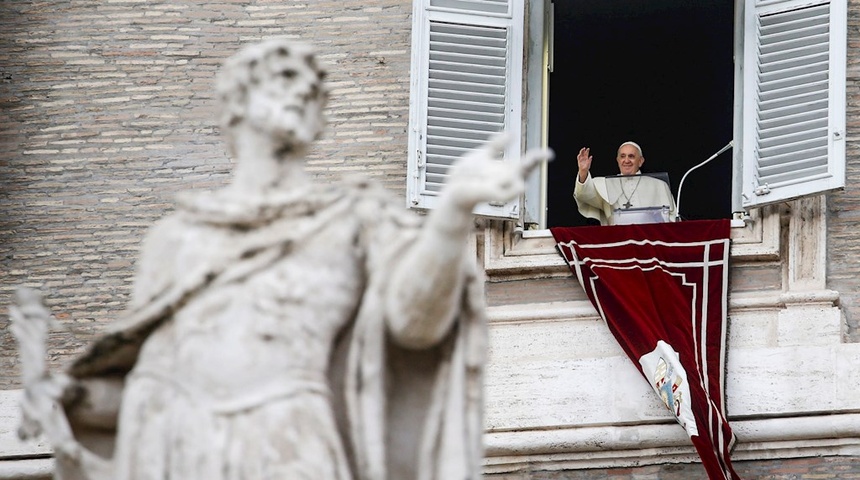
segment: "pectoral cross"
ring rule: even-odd
[[[629,209],[633,205],[631,200],[635,193],[638,188],[639,184],[641,181],[641,175],[637,179],[636,184],[632,192],[628,196],[624,188],[624,184],[622,181],[621,188],[621,192],[624,197],[627,201],[626,203],[622,204],[625,209]]]

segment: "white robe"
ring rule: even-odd
[[[580,214],[586,217],[599,220],[601,225],[613,225],[613,212],[618,209],[624,209],[626,204],[630,203],[630,208],[657,207],[665,206],[669,208],[669,221],[676,221],[676,205],[668,184],[658,179],[645,175],[638,174],[632,178],[625,178],[619,179],[619,188],[614,188],[607,186],[606,178],[602,177],[592,178],[590,172],[584,182],[580,182],[577,175],[574,195]]]

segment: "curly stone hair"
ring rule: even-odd
[[[310,45],[283,38],[276,38],[246,47],[225,61],[219,73],[216,88],[221,105],[220,124],[225,131],[245,119],[249,88],[259,84],[266,74],[272,74],[272,59],[294,56],[299,57],[316,73],[316,84],[312,87],[318,91],[323,102],[327,101],[328,93],[323,87],[323,81],[327,73],[317,62],[313,49]]]

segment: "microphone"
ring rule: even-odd
[[[689,174],[693,171],[703,166],[713,160],[728,149],[733,147],[733,140],[732,140],[718,151],[706,160],[695,166],[689,169],[683,176],[679,185],[678,193],[677,197],[676,214],[677,218],[681,218],[680,210],[681,204],[681,193],[684,181]]]

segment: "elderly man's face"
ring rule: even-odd
[[[310,55],[300,49],[292,49],[282,48],[271,51],[264,61],[254,67],[254,76],[258,81],[252,84],[249,90],[248,105],[248,116],[253,125],[271,134],[284,142],[285,146],[298,146],[312,142],[323,130],[323,111],[325,100],[318,72],[310,63]]]
[[[644,158],[639,154],[638,149],[631,145],[623,145],[618,151],[617,158],[620,174],[625,175],[632,175],[637,173],[644,162]]]

